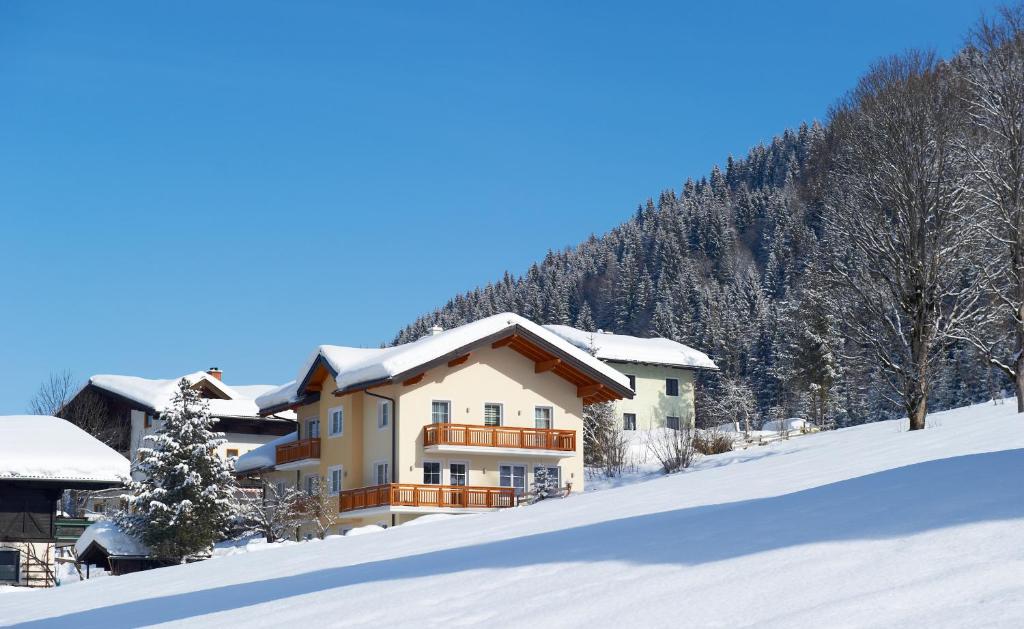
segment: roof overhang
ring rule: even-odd
[[[387,378],[357,383],[335,390],[334,395],[339,396],[375,387],[409,380],[424,372],[447,363],[477,348],[487,345],[509,347],[537,363],[559,359],[551,371],[577,386],[577,394],[584,399],[585,405],[633,397],[633,391],[588,365],[574,356],[518,324],[514,324],[493,334],[486,336]]]

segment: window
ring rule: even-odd
[[[668,378],[666,381],[666,395],[671,396],[679,396],[679,383],[678,379],[672,378]]]
[[[329,410],[329,437],[335,437],[343,435],[344,429],[344,411],[343,407],[337,407]]]
[[[451,404],[447,401],[433,401],[431,419],[432,423],[450,423],[451,414],[450,413]]]
[[[337,495],[340,493],[342,486],[342,466],[333,466],[328,469],[328,486],[330,495]]]
[[[320,482],[319,476],[312,475],[305,478],[305,490],[308,496],[313,496],[319,494],[319,490]]]
[[[524,495],[526,487],[526,465],[499,465],[500,487],[510,487],[514,488],[517,495]]]
[[[16,549],[6,548],[0,548],[0,583],[15,583],[19,581],[20,559],[20,551]]]
[[[307,421],[307,433],[306,438],[312,439],[313,438],[319,438],[320,434],[320,422],[319,417],[315,419],[311,419]]]
[[[484,426],[501,426],[503,417],[503,408],[501,404],[497,403],[485,403],[484,408]]]
[[[450,477],[449,484],[455,486],[463,486],[467,485],[468,475],[468,465],[464,462],[449,462],[449,471]]]
[[[538,469],[543,468],[547,470],[548,477],[554,487],[561,487],[560,466],[535,466],[534,471],[535,477]]]
[[[535,407],[535,428],[548,429],[553,428],[553,409],[550,407]]]
[[[636,390],[636,376],[634,375],[628,375],[627,373],[627,377],[629,381],[629,386],[631,390],[635,392]]]
[[[623,413],[623,430],[628,431],[636,431],[636,414],[632,413]]]
[[[424,484],[441,484],[441,462],[424,462],[423,467],[424,478],[423,481]]]
[[[376,485],[382,485],[390,483],[388,464],[387,462],[379,462],[374,464],[374,476]]]
[[[285,484],[282,480],[276,483],[275,488],[278,499],[283,496],[285,492]]]
[[[378,400],[378,429],[383,429],[389,427],[391,420],[391,402],[386,400]]]
[[[226,454],[228,458],[237,458],[239,455],[239,450],[236,448],[230,448],[226,450]]]
[[[148,428],[152,427],[154,419],[154,415],[146,414],[144,418],[144,428]]]
[[[679,430],[680,428],[680,421],[679,417],[672,416],[668,416],[666,419],[666,427],[670,429]]]

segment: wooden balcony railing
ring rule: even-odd
[[[305,459],[318,459],[320,456],[320,441],[319,437],[314,437],[276,446],[275,459],[278,465],[297,461]]]
[[[447,445],[532,449],[538,449],[571,452],[576,451],[576,431],[570,430],[505,427],[439,423],[426,425],[423,430],[423,446]]]
[[[515,488],[439,485],[395,484],[387,484],[343,491],[339,495],[339,511],[344,512],[384,506],[402,506],[456,508],[503,508],[516,506],[516,498]]]

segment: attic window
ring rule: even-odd
[[[15,549],[5,548],[0,550],[0,583],[17,583],[19,579],[20,559],[20,552]]]

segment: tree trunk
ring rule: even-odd
[[[1019,352],[1015,364],[1015,384],[1017,403],[1017,413],[1024,413],[1024,353]]]
[[[910,430],[925,430],[925,419],[928,415],[928,396],[916,397],[915,398],[907,407],[907,411],[906,415],[910,420]]]

